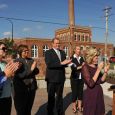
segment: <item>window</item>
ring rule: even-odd
[[[87,43],[88,39],[88,36],[85,36],[85,40]]]
[[[33,58],[37,58],[38,56],[38,49],[37,45],[33,45],[31,48],[31,57]]]
[[[43,45],[43,56],[44,56],[46,51],[50,49],[49,48],[46,44],[44,47]]]
[[[74,38],[74,40],[77,41],[77,37],[75,33]]]
[[[69,48],[65,46],[64,49],[64,53],[65,51],[67,58],[69,55],[68,54]]]
[[[80,35],[77,35],[77,41],[80,41]]]
[[[84,35],[81,36],[81,41],[84,41]]]

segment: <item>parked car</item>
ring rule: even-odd
[[[111,63],[115,63],[115,56],[113,56],[109,58],[109,62]]]

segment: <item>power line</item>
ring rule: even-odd
[[[55,22],[41,21],[37,20],[25,19],[21,18],[20,20],[20,18],[16,18],[6,17],[0,17],[0,18],[5,19],[15,20],[24,21],[33,22],[37,23],[35,22],[44,23],[54,24],[61,25],[69,25],[67,24]],[[106,28],[103,27],[91,26],[91,28],[101,29],[104,30]],[[115,32],[115,30],[108,29],[109,31],[114,32]]]
[[[99,27],[94,26],[90,27],[96,29],[94,28],[99,29],[105,30],[105,28],[103,27]],[[115,30],[108,29],[109,31],[114,32],[115,32]]]
[[[64,25],[69,25],[67,24],[55,22],[42,21],[37,20],[25,19],[12,18],[6,17],[0,17],[0,18],[7,19],[15,20],[26,21],[34,22],[47,23],[51,24]]]

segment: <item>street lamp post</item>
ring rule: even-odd
[[[1,18],[6,20],[10,22],[11,26],[11,37],[12,35],[11,39],[12,47],[13,45],[13,41],[14,43],[13,36],[13,21],[11,19],[3,17],[0,17]]]
[[[5,19],[8,20],[11,24],[11,28],[12,31],[11,34],[12,32],[11,36],[12,34],[11,41],[13,46],[14,39],[13,41],[13,22],[8,18]]]

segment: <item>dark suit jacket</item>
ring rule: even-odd
[[[65,80],[65,68],[66,66],[65,65],[61,65],[60,62],[60,61],[55,51],[53,50],[55,49],[51,49],[47,51],[46,51],[45,55],[45,59],[46,65],[47,66],[46,69],[46,79],[45,80],[49,82],[55,82],[59,83],[60,82],[64,82]],[[66,58],[65,52],[61,50],[60,51],[61,57],[61,61],[64,61]]]
[[[17,58],[19,59],[14,60],[20,62],[21,64],[21,66],[16,72],[13,80],[15,92],[24,92],[28,90],[28,88],[32,89],[36,89],[37,87],[37,83],[35,77],[35,75],[39,73],[39,69],[37,68],[34,69],[32,73],[31,70],[31,66],[34,60],[31,58],[23,59],[25,58]]]
[[[84,61],[83,57],[80,58],[80,64],[76,58],[72,57],[72,61],[75,65],[76,64],[77,67],[74,66],[74,64],[71,68],[72,70],[71,74],[71,78],[76,79],[80,78],[79,77],[80,72],[81,74],[81,69],[77,69],[78,66],[81,66]]]

